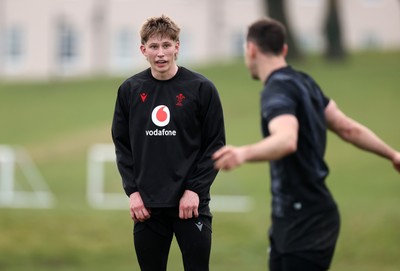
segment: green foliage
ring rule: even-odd
[[[27,83],[0,82],[0,144],[21,145],[29,152],[57,199],[55,208],[45,210],[0,208],[0,270],[9,271],[38,270],[42,271],[139,270],[136,260],[132,242],[132,227],[128,210],[116,211],[91,209],[86,201],[86,158],[89,147],[95,143],[111,143],[110,126],[117,89],[123,78],[96,78],[96,79]],[[342,215],[342,229],[335,257],[331,270],[370,271],[375,270],[386,271],[397,270],[400,265],[398,254],[400,247],[399,175],[394,172],[389,162],[354,148],[330,134],[326,158],[331,168],[331,173],[328,183],[339,204]],[[395,147],[400,148],[400,128],[398,124],[400,93],[399,88],[400,52],[352,54],[345,63],[328,63],[314,56],[301,63],[292,63],[295,67],[311,73],[329,96],[336,100],[344,111],[372,129],[386,141]],[[214,222],[211,270],[266,270],[267,250],[267,231],[269,224],[269,188],[268,165],[264,163],[246,165],[232,172],[220,172],[212,189],[213,194],[238,195],[248,195],[254,199],[255,206],[249,213],[214,213]],[[213,80],[220,92],[225,114],[228,144],[244,144],[261,139],[259,109],[259,94],[262,84],[251,80],[241,60],[234,63],[193,68]],[[170,252],[169,271],[183,270],[178,248],[175,241]]]

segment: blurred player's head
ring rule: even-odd
[[[254,22],[254,23],[249,26],[246,39],[245,54],[245,63],[253,78],[259,80],[265,80],[265,76],[269,74],[266,68],[271,69],[277,68],[285,64],[285,58],[288,50],[286,42],[286,30],[283,24],[271,18],[264,18]]]
[[[284,25],[278,21],[268,18],[264,18],[255,22],[249,26],[247,36],[247,42],[251,41],[255,43],[263,53],[267,54],[271,54],[278,55],[282,53],[284,45],[286,41],[286,31]]]

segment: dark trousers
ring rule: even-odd
[[[152,210],[151,218],[143,223],[139,222],[135,223],[134,232],[134,244],[138,261],[142,271],[163,271],[167,270],[167,266],[168,256],[172,240],[174,233],[182,255],[183,263],[185,271],[208,271],[211,247],[211,217],[201,215],[197,218],[183,220],[175,216],[170,216],[162,213],[158,214]]]

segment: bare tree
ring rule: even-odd
[[[98,74],[102,74],[106,72],[107,68],[107,58],[108,52],[109,28],[108,16],[110,8],[110,0],[96,0],[92,15],[92,39],[93,43],[92,54],[92,60],[94,72]]]
[[[345,58],[346,54],[343,44],[342,39],[342,34],[340,22],[340,18],[338,8],[338,0],[329,0],[327,16],[326,15],[325,30],[326,45],[325,56],[329,59],[334,59],[336,60]]]
[[[6,30],[5,27],[6,23],[5,22],[6,8],[6,4],[4,0],[0,0],[0,37],[2,37],[0,41],[0,76],[1,76],[4,63],[5,61],[5,44],[6,42],[4,38],[5,38],[6,34],[5,35]]]
[[[279,21],[285,25],[286,26],[287,34],[287,43],[289,47],[288,55],[287,58],[290,59],[298,59],[302,57],[302,55],[293,36],[293,34],[290,25],[287,20],[286,16],[285,7],[285,1],[283,0],[264,0],[265,5],[266,9],[266,14],[270,17]]]

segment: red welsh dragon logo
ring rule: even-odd
[[[176,96],[177,101],[176,106],[183,106],[182,102],[184,102],[182,101],[186,98],[181,92],[180,94]]]

